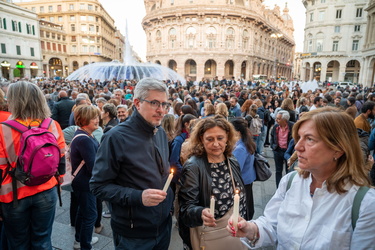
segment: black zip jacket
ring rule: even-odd
[[[142,202],[142,192],[146,189],[162,189],[168,177],[170,170],[168,160],[168,143],[166,133],[160,126],[156,128],[144,120],[145,119],[135,109],[133,114],[129,119],[113,128],[104,135],[100,146],[98,150],[93,171],[93,175],[90,181],[90,190],[99,198],[110,202],[111,208],[111,225],[114,232],[124,237],[131,238],[146,238],[157,237],[168,224],[171,217],[170,214],[174,197],[171,189],[169,187],[167,198],[157,206],[151,207],[145,207]]]
[[[181,178],[181,186],[178,194],[178,198],[180,207],[179,220],[179,233],[184,242],[188,244],[190,243],[190,237],[189,228],[191,228],[204,225],[201,215],[204,208],[210,208],[210,200],[212,193],[212,184],[211,169],[206,157],[191,156],[183,166]],[[233,157],[229,158],[232,169],[234,180],[239,182],[242,187],[244,187],[243,179],[242,179],[238,161]]]

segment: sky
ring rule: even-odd
[[[128,23],[129,40],[133,48],[142,59],[146,62],[146,36],[141,24],[142,20],[145,15],[144,0],[99,0],[108,13],[115,20],[115,24],[124,36],[125,33],[126,19]],[[296,52],[302,52],[303,48],[303,43],[305,20],[305,9],[302,3],[302,0],[265,0],[263,4],[272,8],[273,8],[276,3],[280,7],[281,13],[285,6],[285,2],[288,2],[289,13],[293,20],[294,26],[294,37],[296,45]]]

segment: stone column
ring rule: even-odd
[[[320,80],[322,82],[323,82],[327,79],[326,78],[327,64],[321,64]]]

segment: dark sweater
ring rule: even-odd
[[[89,181],[92,175],[92,171],[94,164],[96,152],[97,152],[99,145],[98,141],[94,137],[90,136],[80,136],[75,138],[71,145],[71,153],[72,175],[80,164],[83,159],[85,163],[74,179],[72,183],[72,187],[74,191],[89,191]],[[83,134],[88,135],[83,131],[78,128],[74,135],[75,136],[79,134]]]

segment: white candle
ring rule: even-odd
[[[171,172],[164,186],[163,191],[166,192],[167,192],[167,190],[172,180],[173,176],[173,169],[171,169]]]
[[[233,222],[233,226],[235,229],[236,232],[238,228],[237,224],[238,226],[239,210],[239,200],[240,202],[239,192],[237,189],[235,192],[234,198],[233,213],[232,218]]]
[[[215,205],[215,200],[214,196],[211,196],[210,203],[210,212],[214,217]]]

